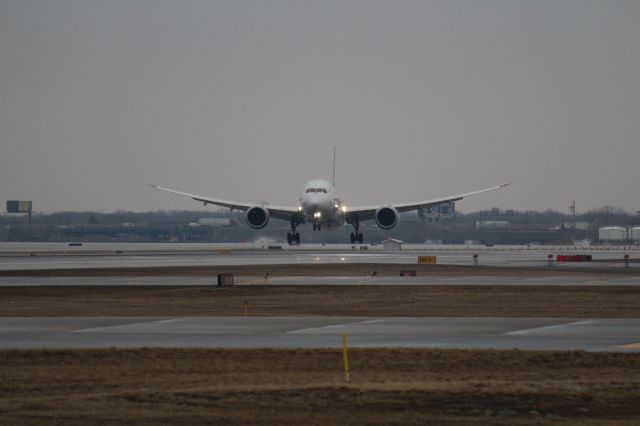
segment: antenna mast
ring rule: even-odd
[[[333,149],[333,156],[332,175],[332,184],[335,188],[335,181],[336,163],[336,147],[334,144]]]

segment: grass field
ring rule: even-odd
[[[248,302],[250,315],[408,316],[520,317],[640,317],[640,287],[628,286],[481,286],[465,285],[425,286],[421,285],[291,286],[248,285],[222,289],[212,286],[86,286],[0,287],[0,316],[193,316],[242,315],[244,302]]]
[[[372,349],[351,350],[352,383],[344,383],[340,350],[268,350],[142,349],[0,351],[0,424],[12,425],[67,424],[238,424],[261,425],[301,424],[399,424],[550,424],[562,420],[562,424],[596,424],[631,425],[640,423],[640,356],[636,354],[607,353],[470,350]]]

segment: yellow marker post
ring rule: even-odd
[[[347,334],[341,334],[342,339],[343,357],[344,369],[345,379],[347,383],[350,383],[350,374],[348,357],[347,342]]]
[[[244,305],[244,317],[247,318],[248,316],[248,304],[245,300]]]

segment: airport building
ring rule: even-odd
[[[384,240],[382,243],[385,252],[386,251],[401,251],[402,249],[402,241],[397,239],[391,238]]]
[[[599,228],[598,236],[599,240],[604,242],[619,243],[624,242],[628,240],[627,229],[623,227],[617,226],[610,226],[606,227]]]

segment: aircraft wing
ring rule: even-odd
[[[225,200],[194,194],[184,192],[152,184],[146,184],[151,187],[174,194],[190,198],[194,200],[202,202],[205,204],[211,204],[229,208],[235,210],[246,211],[252,207],[260,205],[268,210],[270,217],[286,220],[290,220],[291,216],[298,214],[298,209],[295,207],[291,207],[264,205],[257,203],[244,203]]]
[[[400,213],[419,209],[419,208],[442,204],[444,203],[457,201],[475,195],[500,189],[510,185],[512,183],[507,183],[501,185],[461,194],[454,195],[433,199],[407,203],[390,204],[386,205],[372,206],[356,207],[348,209],[347,215],[356,216],[361,220],[368,220],[374,218],[376,210],[382,207],[390,206],[395,208]]]

